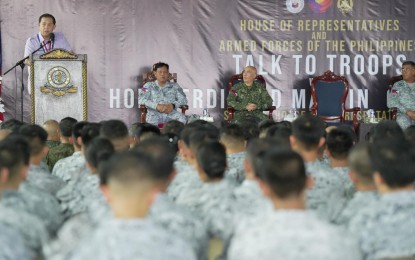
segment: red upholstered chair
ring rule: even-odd
[[[395,83],[403,79],[402,75],[398,75],[400,76],[395,76],[388,80],[388,95],[392,88]],[[396,107],[393,107],[389,108],[389,119],[392,120],[396,120],[397,113],[397,109]]]
[[[241,74],[237,74],[232,76],[229,81],[228,85],[229,89],[229,93],[231,93],[232,87],[238,83],[243,81],[243,77],[242,72]],[[227,108],[228,116],[227,121],[229,124],[233,120],[234,116],[235,109],[231,106],[228,105]],[[266,82],[263,76],[261,75],[257,75],[256,79],[254,80],[260,83],[265,87],[266,87]],[[268,115],[269,119],[273,119],[272,114],[275,109],[276,111],[276,107],[274,106],[270,106],[270,107],[264,110],[264,111],[268,111]]]
[[[311,110],[312,114],[319,117],[330,125],[335,125],[348,123],[353,125],[353,128],[356,132],[359,125],[357,114],[361,109],[357,107],[347,110],[345,105],[349,90],[348,80],[345,77],[336,75],[332,71],[327,71],[322,75],[318,76],[313,79],[311,85],[311,96],[313,103]],[[351,122],[345,120],[345,112],[353,112],[353,119]]]
[[[143,74],[143,86],[148,82],[155,81],[156,79],[153,73],[154,72],[148,72]],[[146,122],[147,108],[145,105],[140,105],[139,109],[140,109],[141,114],[140,117],[140,121],[141,123],[145,123]],[[172,81],[175,83],[177,83],[177,73],[169,73],[169,76],[168,81]],[[178,108],[180,108],[182,113],[185,114],[185,111],[189,109],[188,105],[183,105]]]

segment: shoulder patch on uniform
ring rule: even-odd
[[[231,93],[236,96],[238,96],[238,94],[236,90],[232,89],[231,88]]]
[[[391,92],[393,94],[399,94],[399,91],[395,89],[392,89]]]
[[[144,87],[142,88],[141,89],[142,92],[147,92],[148,90],[148,88],[146,87]]]

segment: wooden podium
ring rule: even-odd
[[[33,55],[31,61],[30,72],[31,102],[31,122],[42,125],[46,120],[53,119],[59,121],[66,117],[73,117],[79,121],[83,120],[87,120],[87,54],[75,54],[62,49],[56,49],[44,54]]]

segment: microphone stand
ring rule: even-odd
[[[18,66],[22,67],[21,68],[21,121],[23,124],[23,105],[24,97],[23,99],[24,85],[24,76],[23,74],[25,65],[24,61],[34,54],[35,53],[44,47],[44,46],[42,43],[41,46],[30,54],[21,60],[19,61],[12,67],[3,74],[3,76],[7,74]]]

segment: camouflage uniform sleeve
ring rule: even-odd
[[[152,84],[152,82],[147,82],[138,92],[138,104],[140,105],[144,105],[147,107],[155,110],[158,104],[152,100],[151,90]]]
[[[260,90],[260,94],[261,98],[258,101],[257,105],[259,110],[264,110],[270,107],[271,106],[273,101],[266,88],[266,87],[261,84],[258,84],[258,86]]]
[[[402,101],[401,98],[404,91],[403,87],[405,83],[403,81],[399,81],[394,84],[390,92],[387,93],[387,105],[389,108],[396,107],[400,113],[406,113],[407,110],[410,110],[400,101]]]
[[[227,99],[227,103],[228,105],[233,107],[236,110],[246,110],[247,102],[246,100],[242,100],[239,96],[238,94],[239,90],[243,87],[243,84],[241,83],[237,83],[239,84],[234,85],[228,95]]]
[[[176,99],[174,103],[173,103],[176,107],[177,108],[182,105],[186,105],[188,102],[187,98],[182,88],[177,84],[175,84],[176,94]]]

